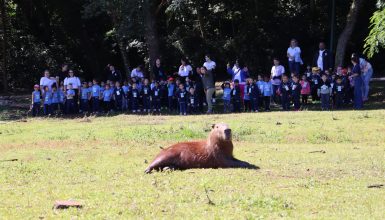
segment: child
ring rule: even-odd
[[[321,107],[323,111],[325,110],[329,110],[329,106],[331,90],[330,84],[328,81],[327,75],[325,74],[323,74],[321,78],[321,81],[319,85],[318,94],[319,95],[321,96]]]
[[[59,108],[60,93],[59,92],[57,89],[57,87],[55,83],[53,86],[52,84],[52,102],[51,107],[52,105],[52,113],[57,112]]]
[[[234,85],[232,90],[231,91],[231,97],[233,108],[233,112],[241,112],[241,91],[238,78],[234,80]]]
[[[258,75],[258,78],[257,85],[259,89],[259,95],[260,93],[259,99],[258,108],[261,108],[263,104],[263,86],[265,82],[264,81],[262,75]]]
[[[320,99],[318,95],[319,84],[321,80],[319,75],[320,71],[320,68],[316,67],[314,67],[312,68],[311,85],[311,91],[312,101],[319,101]]]
[[[230,82],[226,81],[222,86],[223,90],[223,95],[224,109],[224,113],[230,113],[231,111],[231,93]]]
[[[72,87],[72,83],[68,84],[66,94],[66,113],[69,114],[73,114],[75,109],[75,101],[74,96],[75,98],[75,92]]]
[[[152,102],[152,109],[153,113],[158,112],[160,115],[161,109],[161,89],[159,84],[160,83],[156,81],[152,90],[152,94],[151,98]]]
[[[104,89],[102,97],[103,101],[104,109],[105,113],[107,113],[111,111],[111,101],[113,93],[110,88],[110,85],[108,84],[105,85],[105,91]]]
[[[122,106],[122,110],[124,111],[128,110],[128,102],[129,104],[128,96],[130,88],[127,81],[124,81],[124,83],[122,87],[124,93]]]
[[[82,113],[86,113],[89,109],[89,101],[91,97],[91,92],[89,88],[88,90],[88,86],[87,82],[83,82],[80,91],[80,98],[81,96],[80,105],[80,112]]]
[[[270,101],[272,94],[273,91],[271,82],[269,76],[266,75],[264,78],[263,91],[263,99],[265,106],[265,111],[270,111]]]
[[[161,109],[166,109],[168,106],[168,93],[167,82],[162,80],[161,80],[159,84],[160,84],[160,91],[161,105]]]
[[[176,108],[174,108],[175,102],[175,96],[174,96],[176,88],[175,84],[173,83],[174,79],[173,78],[169,78],[168,81],[167,87],[168,95],[168,109],[170,113]]]
[[[341,78],[339,77],[337,77],[336,80],[336,82],[333,88],[333,92],[335,99],[335,103],[336,109],[341,109],[343,107],[344,93],[344,86]]]
[[[123,102],[125,94],[124,89],[120,87],[120,83],[118,80],[115,84],[115,88],[113,92],[113,97],[116,111],[122,111],[123,109]]]
[[[249,112],[251,109],[251,103],[250,99],[251,89],[252,79],[248,78],[247,80],[246,78],[246,84],[244,88],[244,108],[245,112]]]
[[[292,98],[294,106],[294,110],[297,111],[299,111],[301,106],[300,101],[301,94],[302,88],[301,84],[299,83],[299,79],[297,75],[294,75],[292,79],[293,80],[292,87]]]
[[[100,110],[100,98],[102,93],[101,92],[101,88],[98,84],[97,80],[95,79],[93,80],[92,93],[92,112],[95,113],[99,112]]]
[[[259,99],[260,93],[259,87],[258,86],[256,82],[253,82],[251,85],[250,99],[251,103],[252,111],[257,112],[258,112],[259,107],[258,106]]]
[[[281,84],[279,88],[279,94],[280,92],[282,107],[283,111],[289,111],[290,107],[291,89],[291,85],[289,81],[288,82],[288,77],[287,75],[283,75]]]
[[[139,98],[139,92],[137,88],[137,84],[133,82],[131,92],[130,91],[131,108],[133,113],[140,112],[139,108],[138,110]]]
[[[40,108],[41,104],[41,93],[39,89],[40,89],[39,85],[34,85],[34,91],[32,93],[32,113],[33,117],[35,117],[39,115]]]
[[[144,82],[144,84],[141,91],[142,91],[141,94],[143,106],[143,112],[147,112],[150,113],[151,109],[151,103],[150,99],[151,95],[151,88],[149,84],[149,80],[147,79],[145,79]]]
[[[310,80],[312,73],[312,69],[310,65],[308,65],[306,70],[304,74],[304,75],[308,81],[309,80]]]
[[[187,115],[187,108],[186,110],[187,104],[187,93],[185,89],[183,84],[181,82],[179,85],[179,89],[177,90],[176,95],[178,99],[180,114],[181,115]]]
[[[310,94],[311,93],[310,84],[308,81],[308,77],[305,75],[302,76],[302,81],[300,82],[301,86],[302,103],[303,105],[307,105],[308,103],[308,97]]]
[[[61,113],[64,114],[65,112],[65,100],[66,96],[64,90],[64,86],[60,86],[58,93],[59,93],[59,105]]]
[[[44,86],[44,91],[43,95],[44,103],[44,114],[47,116],[51,115],[51,111],[52,111],[51,109],[52,105],[51,107],[52,101],[52,91],[50,91],[48,86]]]
[[[188,112],[192,114],[197,113],[197,108],[198,104],[197,99],[197,95],[196,95],[194,87],[190,87],[188,97]]]

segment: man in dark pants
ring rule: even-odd
[[[333,55],[330,51],[326,49],[326,47],[325,43],[321,41],[319,44],[319,50],[314,54],[313,61],[313,67],[318,67],[322,70],[320,71],[323,72],[326,70],[330,70],[333,69]]]
[[[109,64],[108,66],[109,70],[108,80],[109,80],[115,83],[116,82],[120,82],[122,81],[122,77],[121,73],[117,70],[116,70],[114,66]]]

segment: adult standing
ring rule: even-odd
[[[271,77],[273,89],[273,95],[272,97],[274,102],[277,103],[279,102],[278,97],[276,93],[278,89],[281,84],[281,80],[284,73],[285,73],[285,69],[281,64],[280,66],[280,62],[278,58],[274,58],[273,62],[274,64],[271,70]]]
[[[353,63],[352,73],[354,89],[354,108],[357,109],[362,109],[363,107],[362,91],[363,83],[361,72],[359,57],[355,54],[353,54],[351,59],[352,65]]]
[[[167,77],[162,66],[161,60],[159,58],[157,59],[156,60],[154,66],[153,64],[152,72],[154,77],[156,81],[166,80]]]
[[[240,67],[239,62],[238,60],[237,60],[232,69],[230,65],[231,64],[227,64],[227,72],[230,76],[231,75],[233,83],[236,79],[239,81],[239,84],[241,92],[241,97],[243,100],[244,94],[244,89],[246,84],[246,80],[249,76],[249,74],[247,66],[245,66],[242,68]]]
[[[178,74],[183,80],[182,81],[184,82],[186,78],[186,77],[190,76],[192,72],[192,68],[190,64],[189,64],[185,58],[182,58],[181,61],[181,66],[179,67]]]
[[[44,87],[47,86],[51,92],[52,86],[55,83],[57,83],[55,79],[56,78],[50,77],[50,73],[49,70],[45,70],[44,72],[44,76],[42,78],[41,76],[40,83],[40,87],[41,91],[44,91]]]
[[[140,65],[138,66],[134,69],[132,70],[131,74],[131,78],[135,78],[140,81],[144,78],[144,73],[142,71],[142,66]]]
[[[58,74],[59,80],[59,82],[63,82],[64,80],[68,75],[68,71],[69,67],[68,64],[62,64],[61,66],[61,70]]]
[[[210,70],[209,72],[206,67],[201,67],[201,69],[200,73],[202,76],[202,81],[204,88],[206,96],[206,100],[208,107],[208,109],[207,114],[211,114],[213,112],[213,108],[212,97],[215,91],[215,85],[214,81],[213,74]]]
[[[206,56],[205,54],[205,61],[203,65],[208,71],[212,71],[213,72],[215,70],[216,66],[216,62],[212,60],[211,61],[211,57],[208,53]]]
[[[114,82],[121,82],[122,80],[122,76],[120,72],[121,71],[116,70],[115,66],[109,64],[108,67],[109,67],[109,71],[108,80]]]
[[[75,75],[74,71],[70,69],[68,72],[68,76],[64,79],[64,86],[67,91],[68,89],[68,87],[71,83],[72,87],[72,88],[75,92],[74,101],[75,99],[75,110],[76,112],[78,108],[79,92],[81,85],[80,79],[76,76]]]
[[[288,48],[287,53],[288,60],[290,73],[293,73],[300,74],[300,65],[304,64],[303,63],[301,56],[301,50],[299,46],[298,48],[298,43],[296,39],[292,39],[290,43],[290,47]]]
[[[363,58],[359,58],[359,62],[362,73],[363,85],[363,101],[367,101],[368,100],[370,85],[370,81],[372,77],[373,73],[373,68],[371,64]]]
[[[333,69],[333,57],[332,53],[328,50],[326,49],[326,45],[325,43],[321,41],[319,44],[319,50],[314,54],[313,61],[313,67],[318,67],[320,68],[322,72]]]

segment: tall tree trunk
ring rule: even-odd
[[[346,24],[344,29],[340,35],[338,40],[336,52],[335,63],[336,67],[344,65],[346,50],[347,45],[349,41],[354,30],[355,25],[357,21],[359,13],[362,8],[365,1],[366,0],[353,0],[348,14],[347,17]]]
[[[118,33],[117,40],[119,49],[124,66],[125,70],[122,72],[126,73],[126,76],[128,76],[130,75],[129,71],[130,69],[130,65],[126,51],[126,47],[124,41],[124,40]]]
[[[157,15],[158,13],[152,0],[145,0],[144,7],[145,5],[145,35],[146,43],[148,47],[149,59],[150,77],[152,78],[155,76],[152,76],[152,71],[151,71],[156,59],[160,56],[160,53],[158,33],[156,22],[157,22]]]
[[[1,17],[1,25],[2,25],[1,29],[3,33],[2,34],[2,47],[1,51],[2,55],[1,69],[0,67],[1,72],[2,86],[3,92],[7,92],[8,90],[8,79],[7,75],[8,67],[8,55],[9,57],[8,50],[8,29],[7,24],[8,26],[8,20],[6,8],[6,4],[5,0],[0,0],[0,5],[1,11],[0,9]]]

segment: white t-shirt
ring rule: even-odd
[[[136,78],[134,77],[140,78],[144,78],[144,75],[142,71],[138,71],[136,68],[132,70],[131,74],[131,78]]]
[[[44,78],[43,76],[40,80],[40,86],[48,86],[49,90],[51,90],[53,84],[56,83],[56,80],[49,78],[44,76]]]
[[[277,77],[278,77],[282,76],[285,72],[285,70],[283,66],[281,65],[277,66],[273,66],[271,70],[271,76],[272,78]],[[273,85],[280,85],[281,81],[280,79],[273,79],[272,82]]]
[[[79,89],[79,88],[81,85],[80,80],[79,78],[74,76],[75,77],[66,77],[64,80],[64,86],[66,87],[70,84],[72,84],[72,88],[75,89]]]
[[[319,52],[319,56],[317,61],[317,65],[321,70],[322,72],[323,70],[323,54],[325,51],[326,50],[321,51],[321,49]]]
[[[298,47],[293,47],[295,48],[289,47],[287,51],[287,52],[291,57],[289,57],[289,61],[293,61],[302,63],[301,54],[301,49]],[[291,58],[292,56],[294,58]]]
[[[185,65],[187,66],[180,66],[178,74],[179,75],[182,77],[186,77],[189,76],[190,72],[192,71],[192,67],[189,65]]]
[[[215,69],[216,65],[217,64],[213,61],[208,61],[210,62],[206,62],[202,65],[207,68],[207,70],[211,71],[211,70]]]

